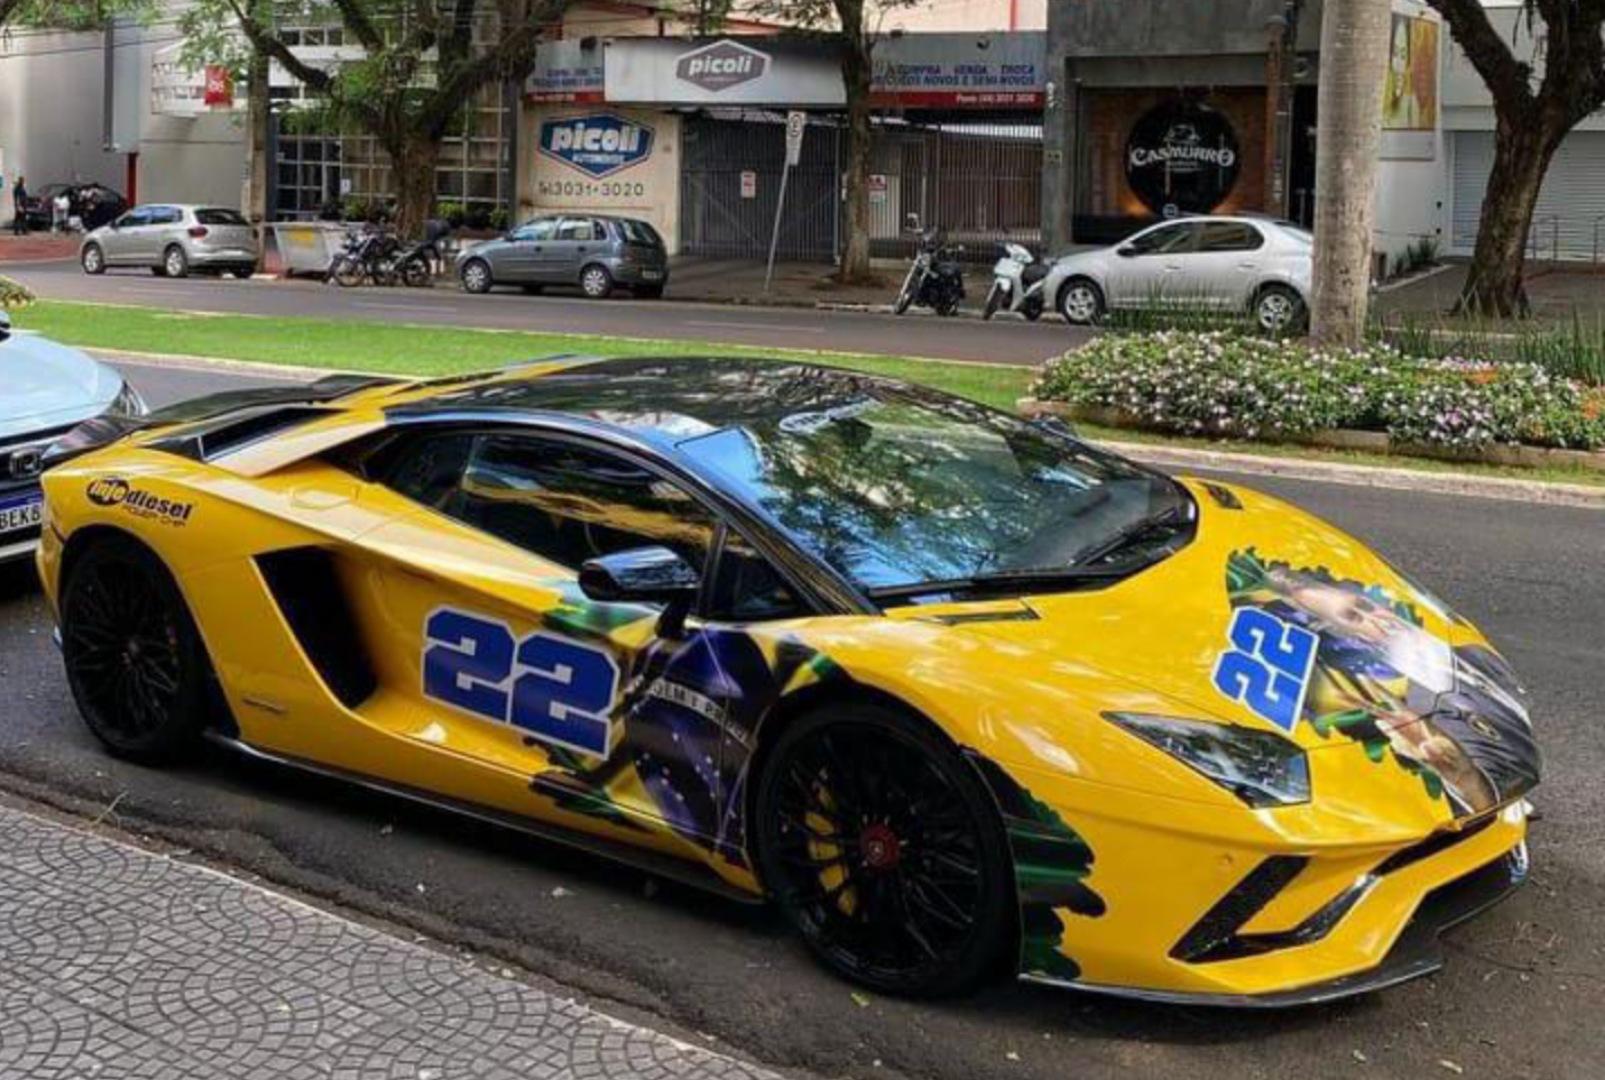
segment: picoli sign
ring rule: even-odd
[[[594,178],[606,177],[639,164],[651,157],[654,141],[654,130],[649,126],[631,121],[612,113],[598,113],[550,120],[541,123],[538,151],[544,156],[561,162]]]
[[[426,618],[422,669],[424,695],[465,712],[524,730],[538,741],[605,758],[613,745],[612,714],[619,678],[618,664],[607,650],[541,631],[518,640],[506,624],[474,613],[441,607]]]
[[[1212,678],[1216,689],[1229,699],[1240,702],[1287,733],[1292,731],[1300,718],[1319,644],[1319,636],[1309,630],[1286,622],[1259,608],[1243,607],[1235,611],[1227,634],[1232,647],[1220,655]]]

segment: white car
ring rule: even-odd
[[[1265,218],[1210,216],[1170,220],[1143,229],[1115,247],[1065,256],[1054,263],[1043,292],[1070,324],[1095,324],[1110,310],[1186,308],[1249,313],[1262,331],[1279,334],[1297,331],[1306,323],[1312,278],[1313,235],[1294,224]]]
[[[118,372],[78,351],[29,333],[13,333],[8,315],[0,311],[0,564],[30,555],[37,544],[43,520],[43,497],[40,481],[48,448],[79,424],[97,418],[118,421],[142,416],[147,409],[142,398]]]

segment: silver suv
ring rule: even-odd
[[[99,274],[113,267],[147,267],[159,276],[182,278],[192,271],[226,272],[242,278],[252,275],[260,254],[254,229],[239,212],[231,209],[191,205],[149,204],[133,207],[112,222],[88,233],[80,246],[80,264],[87,274]]]

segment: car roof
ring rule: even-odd
[[[573,359],[554,369],[545,365],[524,376],[444,385],[438,392],[393,409],[393,415],[414,420],[476,414],[508,417],[558,416],[585,422],[672,455],[680,442],[721,430],[774,423],[789,415],[853,399],[866,385],[899,386],[903,384],[859,372],[776,359],[698,357],[637,357],[610,359]],[[927,393],[907,386],[908,393]]]

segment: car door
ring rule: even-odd
[[[543,278],[542,266],[547,245],[551,243],[557,229],[557,218],[537,218],[515,229],[503,245],[499,245],[493,256],[493,271],[496,280],[517,283],[540,282]]]
[[[693,620],[680,634],[659,635],[659,608],[591,601],[577,587],[578,570],[587,559],[647,547],[668,547],[700,574],[709,564],[723,527],[710,509],[670,479],[626,455],[570,439],[493,430],[417,435],[375,468],[384,497],[400,496],[416,510],[362,538],[377,570],[363,579],[369,596],[358,603],[388,643],[377,660],[379,683],[408,699],[391,717],[394,732],[414,755],[473,761],[486,776],[519,776],[527,793],[519,811],[570,826],[629,837],[644,828],[677,845],[709,850],[716,846],[733,784],[721,774],[729,682],[721,676],[729,631]]]
[[[102,248],[108,265],[126,265],[134,262],[141,240],[142,231],[149,226],[150,207],[137,207],[116,218],[101,240]]]
[[[1188,221],[1161,224],[1139,233],[1118,248],[1109,277],[1107,301],[1111,307],[1128,308],[1173,307],[1185,304],[1184,283],[1185,257],[1195,250],[1198,237],[1198,224]]]
[[[549,274],[547,280],[566,283],[578,282],[582,265],[603,245],[605,234],[593,219],[586,217],[564,217],[559,224],[555,243],[550,246],[551,258],[546,264]]]
[[[155,265],[159,263],[166,248],[173,243],[183,244],[184,225],[183,214],[180,208],[172,206],[152,206],[150,210],[148,223],[139,230],[135,258],[141,264]]]
[[[1266,245],[1265,236],[1255,223],[1239,220],[1202,222],[1196,252],[1179,256],[1184,268],[1181,274],[1182,292],[1198,298],[1200,303],[1211,308],[1238,310],[1246,308],[1253,290],[1261,277],[1261,253]]]

